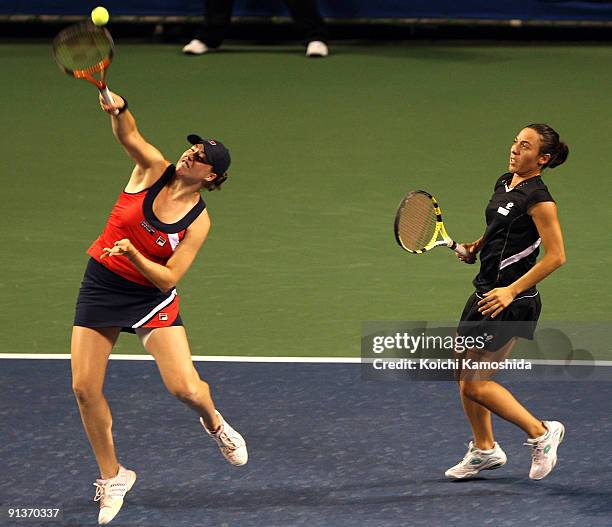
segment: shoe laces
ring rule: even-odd
[[[93,501],[101,501],[103,505],[107,499],[111,499],[115,497],[122,497],[124,494],[123,489],[124,491],[125,483],[122,481],[115,481],[111,482],[111,480],[100,482],[102,480],[98,480],[93,484],[96,488],[96,493]]]
[[[102,504],[104,504],[105,498],[107,497],[106,490],[106,486],[107,485],[96,482],[92,484],[96,487],[96,493],[94,498],[94,502],[102,500]]]
[[[96,482],[95,484],[94,482],[94,487],[96,487],[96,494],[94,497],[94,501],[100,501],[106,494],[106,487],[100,483]]]
[[[232,437],[226,433],[225,428],[225,422],[220,432],[218,433],[217,437],[218,439],[224,447],[230,450],[234,450],[239,447],[234,441]]]
[[[461,459],[460,464],[465,464],[472,455],[474,450],[476,450],[474,446],[472,444],[468,443],[468,445],[467,443],[468,449],[462,460]]]
[[[532,448],[532,458],[533,462],[539,462],[543,460],[545,456],[544,455],[544,447],[538,442],[534,443],[526,442],[522,445],[528,446]]]

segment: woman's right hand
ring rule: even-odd
[[[467,259],[459,253],[455,253],[460,260],[465,263],[474,263],[475,258],[480,249],[482,241],[482,238],[470,243],[460,243],[472,257],[471,259]]]
[[[111,115],[116,115],[115,111],[120,109],[124,107],[125,102],[123,98],[117,94],[109,91],[115,104],[110,105],[106,103],[100,92],[99,96],[99,100],[102,110]]]

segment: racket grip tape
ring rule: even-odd
[[[114,105],[116,103],[115,102],[110,92],[106,86],[102,87],[104,88],[100,88],[100,92],[105,102],[110,105]],[[119,114],[119,109],[115,109],[113,112],[115,116]]]
[[[467,251],[463,245],[453,242],[453,246],[451,247],[454,251],[463,257],[468,264],[474,264],[476,260],[475,255]]]

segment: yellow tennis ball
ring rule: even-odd
[[[92,10],[91,14],[91,18],[94,24],[98,26],[103,26],[107,24],[109,20],[109,13],[107,9],[101,6],[98,6]]]

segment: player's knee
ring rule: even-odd
[[[461,381],[461,394],[471,400],[476,402],[480,402],[483,398],[484,390],[484,382],[480,381]]]
[[[170,389],[171,394],[173,395],[182,402],[188,404],[192,404],[196,403],[200,400],[201,396],[201,388],[198,383],[186,383],[179,385],[175,386]]]
[[[87,386],[87,384],[79,382],[73,382],[72,389],[75,396],[79,405],[84,405],[91,404],[96,402],[104,396],[101,391],[91,388],[91,386]]]

